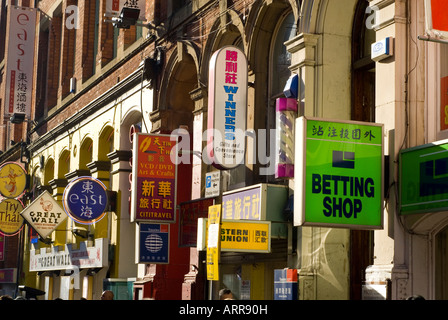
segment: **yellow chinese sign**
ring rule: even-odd
[[[24,168],[20,164],[13,162],[7,162],[0,167],[0,192],[4,197],[9,198],[17,198],[21,196],[24,192],[26,187],[26,172]]]
[[[209,207],[208,220],[207,227],[208,231],[207,244],[207,256],[206,260],[207,268],[207,280],[219,280],[219,267],[220,245],[220,231],[221,209],[221,205],[215,205]]]
[[[23,205],[19,200],[13,199],[5,199],[0,202],[0,232],[5,234],[10,235],[14,234],[19,231],[23,224],[24,220],[20,213],[23,209]]]
[[[176,164],[171,161],[171,153],[175,151],[176,141],[172,141],[170,135],[150,134],[145,134],[139,133],[134,141],[133,164],[133,169],[132,173],[133,185],[132,191],[133,199],[133,216],[136,221],[148,221],[170,223],[175,223],[176,193],[176,180],[177,168]]]
[[[249,252],[270,253],[270,235],[271,221],[243,221],[245,222],[237,221],[223,221],[221,225],[221,251]]]

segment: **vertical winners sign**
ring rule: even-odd
[[[209,72],[208,118],[207,143],[207,154],[213,165],[219,169],[232,169],[244,163],[245,153],[245,138],[246,122],[248,65],[246,55],[237,47],[231,46],[227,46],[220,49],[213,54],[210,61]]]
[[[294,225],[333,227],[342,227],[354,229],[381,229],[383,225],[383,129],[382,124],[348,121],[333,121],[300,117],[296,123],[296,167],[301,169],[296,172],[296,187],[294,213]]]
[[[134,141],[132,175],[132,210],[131,214],[134,221],[144,222],[175,223],[176,197],[176,185],[177,167],[171,160],[172,151],[177,153],[177,141],[173,141],[171,135],[151,134],[137,133]]]
[[[22,114],[29,117],[31,108],[32,98],[34,59],[36,24],[36,10],[32,8],[10,6],[9,32],[6,80],[6,94],[4,108],[5,115]]]

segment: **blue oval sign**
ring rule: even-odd
[[[76,222],[84,224],[92,224],[99,221],[105,216],[108,202],[107,190],[104,184],[97,179],[90,177],[80,177],[71,182],[65,189],[63,195],[63,207],[67,214]]]

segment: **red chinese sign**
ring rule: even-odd
[[[197,247],[197,234],[198,218],[208,218],[208,211],[210,206],[214,205],[214,198],[208,198],[206,199],[193,200],[188,202],[180,203],[180,208],[179,217],[180,221],[179,240],[179,246]]]
[[[176,151],[177,141],[171,139],[171,135],[149,134],[145,134],[139,133],[134,141],[132,179],[132,186],[133,216],[136,221],[145,221],[175,223],[176,195],[176,180],[177,168],[176,164],[171,161],[171,153]]]
[[[441,89],[440,114],[440,131],[448,129],[448,77],[444,77],[442,78],[441,79]]]

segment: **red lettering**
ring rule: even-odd
[[[28,15],[24,13],[22,13],[17,16],[17,22],[21,25],[26,25],[26,23],[30,20]]]

